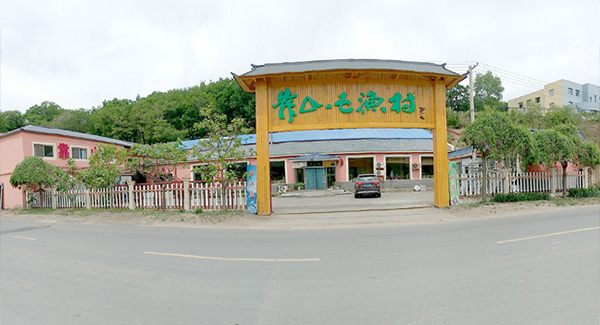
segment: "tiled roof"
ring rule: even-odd
[[[269,63],[262,65],[254,65],[252,70],[241,75],[242,77],[247,76],[258,76],[285,73],[299,73],[311,71],[344,70],[363,70],[367,69],[380,70],[405,71],[457,76],[458,74],[445,68],[445,66],[426,62],[417,62],[394,60],[360,59],[338,59],[336,60],[320,60],[299,62]]]
[[[31,125],[26,126],[22,127],[0,135],[0,138],[22,131],[35,133],[56,135],[68,137],[88,140],[100,142],[120,145],[126,147],[131,147],[134,143],[132,142],[124,141],[96,135],[78,132],[60,129],[37,126]]]
[[[284,132],[272,133],[270,139],[270,144],[291,142],[295,143],[302,142],[326,141],[337,140],[353,140],[376,139],[421,139],[432,140],[433,136],[430,131],[423,129],[380,129],[367,128],[363,129],[345,129],[323,130],[301,131]],[[243,145],[256,145],[256,134],[250,135],[244,135],[240,136]],[[190,149],[200,141],[198,139],[185,141],[183,143],[186,148]]]

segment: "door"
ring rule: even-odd
[[[305,170],[306,190],[321,190],[326,189],[326,174],[324,168],[306,168]]]

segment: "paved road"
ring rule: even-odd
[[[6,324],[422,324],[597,324],[600,319],[600,225],[598,207],[580,207],[543,214],[459,221],[446,223],[346,229],[285,230],[172,228],[50,223],[0,220],[0,323]]]

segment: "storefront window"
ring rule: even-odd
[[[270,163],[270,172],[271,182],[274,183],[285,183],[286,179],[285,178],[285,161],[273,161],[271,162]]]
[[[434,178],[434,174],[433,157],[421,157],[421,172],[422,178]]]
[[[349,180],[356,178],[360,174],[374,173],[373,158],[371,157],[367,157],[363,158],[348,158],[348,162]]]
[[[247,163],[245,162],[241,162],[243,163],[237,163],[233,165],[230,167],[230,171],[233,171],[235,174],[237,179],[244,179],[244,176],[247,170]]]
[[[399,179],[410,179],[410,161],[409,157],[386,157],[386,179],[390,180]]]

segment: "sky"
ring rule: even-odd
[[[384,59],[444,63],[453,71],[464,74],[469,66],[477,64],[476,73],[490,71],[503,80],[504,101],[543,88],[544,84],[561,79],[600,85],[600,0],[544,1],[460,1],[390,1],[380,0],[358,1],[304,0],[300,1],[224,0],[217,1],[193,0],[108,0],[96,1],[74,0],[0,0],[0,110],[25,110],[44,101],[51,101],[67,109],[100,107],[104,100],[143,97],[157,91],[186,88],[249,71],[254,64],[352,58]]]

